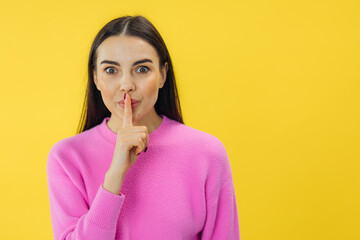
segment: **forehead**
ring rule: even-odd
[[[97,50],[97,62],[101,62],[103,60],[111,60],[116,61],[120,63],[120,65],[126,64],[130,64],[138,60],[142,59],[147,58],[151,59],[155,63],[159,61],[157,53],[154,47],[147,42],[140,38],[131,36],[127,36],[121,35],[123,36],[112,36],[104,40],[99,46]]]

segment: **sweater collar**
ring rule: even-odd
[[[154,131],[149,134],[149,142],[148,146],[154,145],[155,144],[160,140],[162,136],[166,131],[166,127],[170,124],[171,120],[172,119],[170,119],[164,115],[158,115],[163,118],[160,124]],[[117,137],[117,133],[114,133],[106,124],[110,118],[111,117],[105,117],[101,123],[99,124],[97,128],[100,134],[104,139],[110,143],[115,145],[116,143]]]

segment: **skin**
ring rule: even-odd
[[[107,123],[108,127],[116,134],[121,127],[124,117],[124,110],[117,102],[123,99],[126,92],[132,98],[139,100],[140,104],[133,110],[133,126],[146,126],[150,133],[158,127],[163,119],[156,113],[154,106],[158,97],[158,90],[163,87],[166,79],[167,63],[165,63],[165,67],[161,69],[159,66],[159,58],[155,49],[148,43],[140,38],[123,35],[118,36],[112,36],[104,40],[97,49],[97,71],[94,72],[94,81],[97,88],[101,93],[103,101],[106,106],[111,113],[111,117]],[[133,66],[133,63],[143,59],[150,59],[153,63],[148,62]],[[99,64],[104,60],[109,60],[118,62],[120,67],[113,64]]]
[[[97,50],[97,71],[94,72],[94,81],[97,88],[100,92],[104,103],[111,113],[111,116],[107,124],[110,129],[117,134],[117,139],[112,162],[105,176],[103,187],[112,193],[119,194],[121,189],[124,177],[129,169],[135,162],[140,154],[147,146],[149,141],[148,134],[156,129],[161,123],[162,119],[156,112],[154,106],[158,97],[158,90],[163,87],[166,79],[167,62],[163,68],[159,68],[159,58],[155,49],[145,41],[140,38],[122,35],[120,36],[112,36],[103,41]],[[132,97],[140,101],[137,107],[133,109],[131,103]],[[143,59],[150,59],[152,63],[148,62],[134,65],[135,62]],[[125,105],[123,109],[117,102],[123,99],[126,93]],[[116,61],[120,66],[108,63],[100,64],[104,60]]]

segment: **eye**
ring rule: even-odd
[[[141,73],[145,73],[149,71],[149,68],[144,66],[141,66],[137,69],[139,70],[140,69],[145,69],[141,71],[140,72]],[[138,72],[140,71],[136,71]]]
[[[111,67],[109,67],[105,69],[106,72],[110,74],[114,74],[116,72],[115,68]],[[107,71],[108,69],[113,70],[111,71]]]

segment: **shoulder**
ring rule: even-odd
[[[96,128],[93,128],[77,134],[60,140],[54,143],[50,149],[48,155],[47,163],[48,167],[61,166],[63,169],[66,166],[74,165],[72,166],[79,164],[76,162],[82,151],[88,146],[88,142],[95,138],[91,137],[95,134]]]
[[[218,157],[219,156],[224,157],[224,153],[226,156],[226,150],[224,145],[220,139],[214,135],[209,133],[181,123],[171,119],[169,119],[171,122],[171,126],[168,131],[169,135],[169,141],[173,141],[179,144],[184,144],[189,145],[196,149],[205,153],[210,156]]]
[[[230,163],[226,149],[222,141],[216,136],[204,131],[183,124],[175,121],[168,130],[167,140],[167,144],[171,144],[169,147],[173,148],[176,153],[185,156],[194,163],[196,162],[203,170],[208,172],[208,175],[213,177],[218,180],[224,178],[228,178],[231,174],[231,168]]]
[[[77,134],[66,138],[64,138],[54,143],[49,152],[49,154],[57,154],[67,152],[76,149],[79,145],[79,147],[93,135],[94,135],[94,132],[95,128],[93,128]]]

